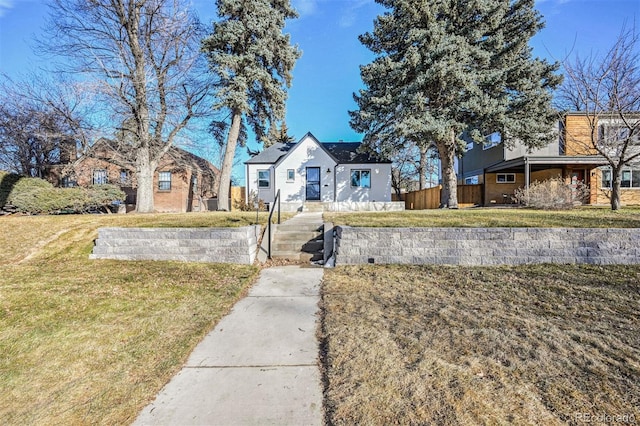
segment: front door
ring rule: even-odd
[[[320,201],[320,167],[306,167],[306,201]]]

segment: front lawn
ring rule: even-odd
[[[221,213],[176,215],[108,215],[9,217],[0,218],[0,242],[3,248],[0,257],[0,424],[129,424],[162,387],[179,369],[193,348],[233,305],[256,279],[259,270],[255,266],[142,261],[130,262],[88,259],[98,227],[107,226],[244,226],[255,220],[255,214]]]
[[[385,212],[324,213],[324,219],[328,222],[332,222],[336,225],[359,227],[533,227],[546,228],[569,227],[592,228],[640,228],[640,207],[627,207],[615,212],[607,208],[597,207],[586,207],[567,211],[545,211],[528,209],[506,208],[481,208],[450,210],[446,209]]]
[[[640,266],[579,266],[545,265],[510,267],[381,266],[367,265],[338,267],[325,273],[323,288],[323,361],[325,370],[327,422],[338,425],[367,424],[526,424],[530,425],[628,423],[636,424],[640,414]]]

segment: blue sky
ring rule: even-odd
[[[292,4],[299,12],[301,18],[289,22],[286,30],[304,53],[294,68],[293,85],[289,93],[287,121],[291,135],[298,139],[309,131],[322,141],[359,141],[362,137],[349,127],[348,111],[356,108],[351,94],[362,87],[358,66],[370,62],[373,57],[358,41],[358,35],[372,30],[374,18],[384,10],[372,0],[292,0]],[[536,7],[544,17],[547,26],[531,42],[535,55],[553,60],[560,60],[578,53],[582,56],[603,51],[612,45],[625,21],[630,28],[636,20],[640,28],[640,0],[536,0]],[[40,32],[47,11],[43,0],[0,0],[0,71],[14,77],[37,67],[39,59],[31,51],[32,37]],[[210,23],[216,16],[214,0],[191,0],[203,23]]]

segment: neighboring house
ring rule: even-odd
[[[184,212],[209,210],[210,201],[214,196],[219,170],[206,160],[177,147],[172,147],[162,158],[154,176],[154,209],[159,212]],[[103,138],[96,142],[90,149],[88,153],[77,158],[74,152],[62,155],[62,164],[53,166],[47,179],[56,186],[66,187],[73,186],[87,186],[101,184],[113,184],[119,186],[127,195],[127,211],[135,207],[137,186],[135,170],[116,149],[113,142]]]
[[[590,131],[586,115],[582,113],[568,113],[553,127],[558,136],[554,141],[544,148],[529,150],[521,144],[517,144],[511,149],[507,149],[497,133],[491,136],[485,145],[470,142],[467,146],[467,151],[459,161],[459,179],[468,184],[484,184],[484,205],[511,203],[515,189],[527,187],[530,183],[560,176],[568,183],[575,184],[582,182],[590,187],[591,194],[587,203],[592,204],[608,204],[611,191],[611,172],[604,158],[596,153],[590,146]],[[623,170],[621,198],[622,204],[640,204],[640,163],[637,167],[631,167]],[[598,125],[599,132],[610,131],[614,124],[602,120]]]
[[[321,143],[311,133],[307,133],[298,143],[277,143],[267,148],[246,162],[247,203],[253,195],[267,203],[272,203],[279,189],[282,211],[299,211],[305,203],[321,203],[328,209],[336,210],[349,209],[381,209],[400,208],[391,204],[391,161],[377,158],[368,154],[357,152],[361,143]]]

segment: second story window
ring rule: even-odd
[[[108,182],[107,171],[104,169],[97,169],[93,171],[93,175],[92,184],[95,185],[100,185],[107,184]]]
[[[605,145],[618,144],[623,144],[627,142],[631,145],[636,145],[640,144],[640,129],[634,129],[634,131],[628,127],[623,125],[609,124],[601,124],[598,129],[598,138],[600,143]]]
[[[171,189],[171,172],[167,172],[165,171],[163,172],[159,172],[158,185],[158,190],[163,191],[170,191]]]
[[[489,149],[498,145],[502,142],[501,135],[499,132],[495,132],[485,137],[485,140],[483,146],[483,150],[485,150]]]

